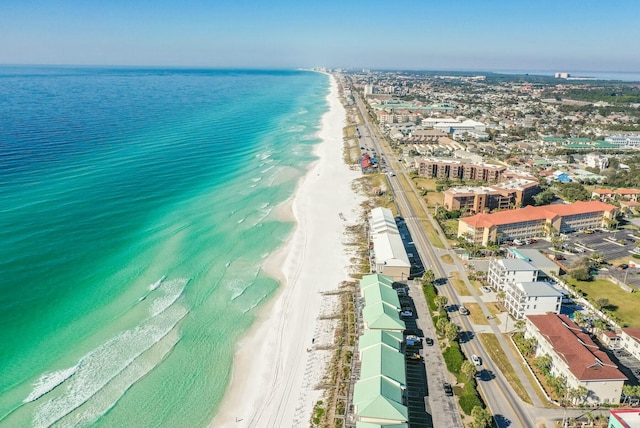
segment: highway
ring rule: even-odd
[[[498,427],[536,427],[529,413],[530,406],[525,405],[516,394],[485,351],[480,340],[475,338],[472,326],[467,317],[456,311],[450,313],[451,320],[460,326],[461,347],[467,356],[478,355],[482,360],[482,376],[478,379],[479,389]],[[371,143],[385,161],[388,168],[400,176],[389,173],[387,177],[393,193],[398,210],[404,218],[418,253],[426,269],[432,268],[437,278],[446,278],[449,273],[443,268],[437,250],[448,255],[448,251],[435,249],[429,241],[419,220],[433,221],[427,214],[415,213],[399,181],[401,176],[410,179],[390,149],[382,145],[375,129],[370,123],[367,111],[360,97],[356,94],[355,99],[364,121],[359,127],[361,138],[367,145]],[[431,392],[442,390],[441,378],[450,378],[448,374],[437,373],[445,366],[441,364],[427,364],[427,376],[429,395],[429,409],[442,409],[442,397]],[[450,305],[459,306],[460,302],[452,286],[448,283],[438,286],[439,293],[447,296]],[[423,313],[418,309],[418,326],[429,332],[433,327],[425,304]],[[459,421],[454,424],[437,424],[437,412],[431,412],[435,426],[459,426]],[[424,301],[419,285],[412,287],[414,301],[419,293]],[[458,261],[457,267],[465,277],[467,277]],[[423,207],[425,213],[427,207]],[[441,360],[442,355],[438,353]]]

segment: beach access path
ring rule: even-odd
[[[261,309],[259,317],[253,327],[237,346],[231,381],[220,409],[211,425],[216,427],[308,427],[314,404],[321,398],[322,391],[314,388],[323,376],[331,351],[319,349],[311,343],[331,339],[332,331],[318,331],[318,317],[324,310],[322,292],[337,289],[341,282],[349,279],[348,269],[350,258],[346,251],[344,231],[345,226],[360,221],[360,204],[364,199],[352,190],[352,181],[362,175],[359,171],[352,171],[343,161],[343,129],[347,115],[339,99],[337,81],[330,75],[329,110],[323,115],[319,135],[321,142],[315,147],[315,154],[319,157],[299,183],[291,203],[291,212],[297,224],[292,236],[285,246],[273,255],[264,270],[282,281],[277,296]]]

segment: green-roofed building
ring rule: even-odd
[[[364,380],[382,375],[384,377],[396,383],[400,386],[405,387],[406,383],[405,358],[403,354],[392,348],[384,344],[378,344],[362,351],[360,355],[361,363],[361,370],[360,379]]]
[[[366,422],[362,422],[358,421],[360,422],[356,422],[356,428],[408,428],[409,425],[406,423],[380,423]]]
[[[566,142],[566,139],[564,138],[550,137],[546,137],[542,139],[544,142],[555,143],[562,143]]]
[[[400,319],[400,315],[396,308],[383,302],[379,302],[377,303],[367,304],[362,311],[363,319],[366,328],[371,329],[378,329],[403,332],[406,327],[404,321]]]
[[[364,299],[365,305],[381,302],[381,301],[395,307],[396,309],[400,309],[400,304],[398,295],[396,290],[392,288],[382,284],[374,285],[361,290],[361,294],[363,295]]]
[[[384,344],[398,351],[398,353],[401,349],[401,345],[403,341],[403,334],[397,331],[375,330],[365,330],[358,340],[358,349],[360,352],[372,346],[379,344]]]
[[[379,274],[371,274],[369,275],[365,275],[360,281],[360,288],[363,290],[368,287],[372,285],[382,284],[392,288],[394,282],[391,277],[386,276]]]
[[[367,379],[358,381],[354,388],[353,401],[355,413],[358,421],[382,424],[391,424],[395,422],[401,423],[408,421],[408,410],[404,404],[404,389],[382,376],[378,376]]]

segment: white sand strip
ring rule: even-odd
[[[301,180],[293,198],[292,209],[297,225],[291,239],[269,262],[268,271],[282,278],[281,288],[272,302],[266,305],[251,331],[238,344],[234,361],[232,379],[220,409],[211,427],[308,427],[313,407],[322,394],[313,388],[321,378],[331,351],[309,350],[315,337],[315,345],[330,343],[331,332],[329,322],[318,320],[318,315],[332,313],[335,302],[319,293],[338,288],[340,282],[349,279],[347,270],[350,256],[346,254],[344,226],[358,221],[361,198],[352,191],[351,184],[361,173],[349,169],[343,162],[343,129],[346,117],[344,109],[339,100],[337,84],[331,76],[328,111],[322,118],[322,124],[319,134],[322,140],[315,149],[320,159],[312,165],[306,176]]]

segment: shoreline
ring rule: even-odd
[[[236,345],[231,378],[218,412],[209,426],[258,427],[308,426],[313,407],[323,392],[314,388],[321,381],[333,351],[318,349],[317,345],[330,345],[334,339],[331,325],[323,325],[317,317],[330,314],[335,309],[335,299],[321,295],[326,291],[337,289],[341,281],[349,279],[350,257],[344,245],[344,226],[358,222],[361,198],[351,189],[351,182],[360,176],[360,172],[352,171],[343,161],[343,129],[346,124],[346,111],[340,102],[337,81],[329,74],[330,88],[327,98],[329,109],[322,116],[319,134],[321,141],[313,151],[320,158],[313,163],[300,181],[291,199],[282,204],[282,210],[292,215],[297,224],[290,238],[270,256],[263,269],[268,275],[282,281],[277,294],[262,308],[254,324]]]

